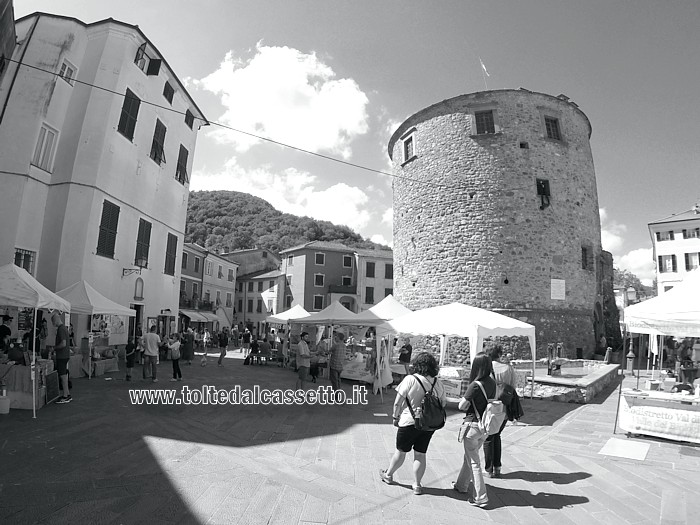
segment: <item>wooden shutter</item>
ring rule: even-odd
[[[141,259],[148,261],[149,253],[151,230],[152,226],[151,223],[143,219],[140,219],[138,232],[135,258],[135,262]]]
[[[677,272],[677,262],[676,255],[672,255],[672,270],[673,272]]]
[[[669,240],[673,241],[674,239],[674,232],[672,231],[667,232],[669,233]]]
[[[664,273],[663,259],[662,256],[658,256],[658,267],[659,273]],[[658,236],[658,231],[657,234]]]
[[[103,208],[97,246],[97,255],[113,258],[116,241],[117,228],[120,209],[117,205],[105,200],[103,204]]]
[[[661,233],[659,232],[655,232],[656,240],[659,241],[661,240]]]
[[[169,233],[168,234],[166,252],[164,273],[170,275],[175,275],[175,265],[177,246],[177,236]]]
[[[685,267],[686,271],[690,270],[690,262],[689,253],[686,253],[684,254],[685,258]],[[685,230],[684,231],[685,233]]]
[[[138,114],[140,106],[140,99],[131,91],[127,89],[118,126],[118,131],[131,140],[133,139]]]
[[[189,182],[187,171],[188,151],[182,144],[180,146],[179,154],[176,169],[176,178],[181,184],[185,184]]]
[[[147,75],[151,76],[160,74],[159,73],[159,72],[161,65],[161,60],[159,59],[150,59],[147,71]]]

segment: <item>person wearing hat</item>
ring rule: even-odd
[[[12,321],[13,317],[5,313],[2,318],[3,322],[0,326],[0,344],[5,341],[5,335],[11,340],[11,331],[10,322]],[[3,350],[7,351],[7,348],[3,348]]]
[[[299,390],[304,388],[304,382],[309,381],[310,359],[310,350],[308,344],[309,333],[303,331],[300,336],[300,340],[298,344],[296,362],[298,370],[298,378],[296,382],[296,389]]]

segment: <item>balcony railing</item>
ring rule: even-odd
[[[182,296],[179,300],[179,308],[191,309],[198,310],[215,311],[216,308],[213,302],[203,300],[182,298]]]

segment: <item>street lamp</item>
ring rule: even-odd
[[[637,297],[637,293],[635,289],[631,286],[626,290],[627,300],[627,304],[632,304],[636,302]]]

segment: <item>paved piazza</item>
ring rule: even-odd
[[[236,387],[294,388],[294,373],[274,366],[243,366],[237,352],[231,352],[221,369],[212,353],[207,367],[183,366],[184,383],[170,383],[170,362],[160,364],[158,384],[141,381],[126,383],[121,373],[95,379],[74,379],[73,403],[47,406],[36,413],[14,410],[0,417],[0,524],[98,524],[358,524],[499,523],[510,524],[655,524],[698,523],[700,492],[700,447],[649,438],[629,439],[621,432],[613,436],[618,387],[603,392],[597,404],[577,405],[524,399],[526,415],[521,423],[504,429],[503,478],[486,480],[491,504],[485,509],[470,507],[463,495],[450,490],[462,460],[461,445],[455,440],[461,417],[456,409],[449,410],[446,428],[436,433],[429,449],[424,495],[413,496],[409,461],[395,474],[395,486],[383,485],[378,476],[379,467],[386,467],[394,447],[395,430],[390,420],[393,391],[383,401],[370,393],[367,406],[236,406],[220,405],[134,406],[129,401],[128,388],[199,388],[205,384],[227,389]],[[636,380],[627,376],[624,386],[633,386]],[[614,456],[599,454],[603,447]],[[353,384],[344,384],[349,394]]]

